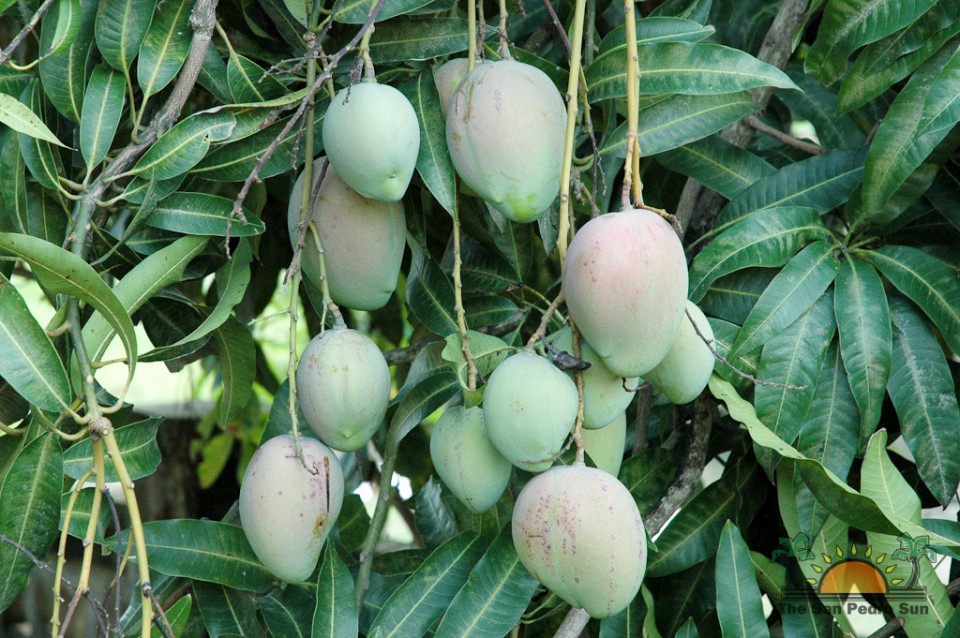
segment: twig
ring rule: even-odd
[[[468,372],[468,380],[467,389],[472,392],[476,390],[477,379],[479,374],[471,351],[462,293],[462,280],[461,275],[462,265],[460,231],[459,208],[455,200],[454,206],[453,225],[453,248],[454,258],[453,277],[454,287],[456,320],[461,339],[461,350],[467,364]]]
[[[580,608],[571,608],[568,612],[553,638],[577,638],[580,636],[590,620],[589,614],[584,610]]]
[[[531,347],[544,338],[549,323],[553,315],[559,306],[564,300],[564,293],[561,291],[544,312],[538,327],[527,343],[527,347]]]
[[[157,622],[158,628],[165,638],[175,638],[175,634],[162,606],[156,597],[151,586],[148,582],[147,584],[142,585],[142,589],[151,601],[163,625]]]
[[[120,608],[121,604],[120,595],[120,582],[122,574],[122,564],[123,555],[121,541],[121,524],[116,504],[108,488],[104,487],[102,492],[110,510],[117,539],[115,565],[115,580],[108,586],[104,597],[105,601],[109,594],[111,587],[114,591],[115,630],[118,637],[122,636],[120,625],[121,612]]]
[[[0,52],[0,67],[10,60],[18,47],[36,27],[42,17],[54,4],[54,0],[45,0],[37,9],[24,27],[13,39],[9,45]]]
[[[744,123],[757,131],[765,134],[787,145],[807,153],[817,155],[826,153],[825,149],[818,145],[801,140],[793,136],[768,125],[754,115],[748,115],[743,118]]]
[[[582,464],[584,461],[584,443],[582,435],[582,430],[584,418],[584,385],[583,372],[581,368],[577,368],[574,372],[578,398],[578,405],[576,417],[572,435],[573,440],[576,446],[575,458],[575,462]],[[571,318],[570,325],[572,342],[573,356],[577,359],[581,359],[581,345],[580,334]]]
[[[892,636],[902,629],[904,625],[904,619],[899,617],[890,621],[867,638],[888,638]]]

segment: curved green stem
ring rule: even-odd
[[[477,17],[475,0],[467,0],[468,10],[468,72],[473,70],[475,65],[477,49]]]
[[[632,189],[635,200],[642,201],[641,186],[639,176],[639,158],[640,154],[637,134],[638,130],[639,108],[639,73],[637,49],[636,26],[634,4],[635,0],[624,0],[624,7],[627,44],[626,49],[627,53],[626,66],[628,130],[626,136],[626,156],[624,166],[624,178],[621,199],[622,209],[630,209],[630,197]]]

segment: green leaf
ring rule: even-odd
[[[714,332],[714,345],[716,352],[725,358],[739,333],[740,326],[734,324],[724,320],[707,317]],[[723,379],[736,386],[739,391],[746,392],[754,387],[752,382],[740,376],[729,366],[717,360],[714,365],[714,371]],[[751,353],[739,354],[733,359],[727,359],[740,371],[755,376],[759,366],[761,350],[756,350]]]
[[[658,42],[638,45],[637,52],[641,71],[640,91],[645,94],[664,94],[709,95],[737,92],[756,87],[767,86],[794,89],[799,88],[781,70],[758,59],[743,51],[717,44],[684,42]],[[589,67],[585,75],[591,102],[626,97],[625,44],[602,52]]]
[[[97,14],[95,31],[97,46],[103,57],[112,67],[122,72],[128,71],[133,60],[136,56],[146,34],[157,5],[157,0],[100,0]]]
[[[460,390],[460,385],[455,375],[448,370],[443,370],[421,380],[408,391],[399,402],[398,407],[391,420],[390,427],[390,435],[399,442],[421,421],[450,400]]]
[[[192,235],[201,235],[226,236],[228,231],[231,237],[243,237],[262,234],[264,230],[264,223],[246,211],[247,222],[235,218],[231,219],[234,205],[233,199],[205,193],[176,192],[159,202],[156,208],[145,223],[152,227]]]
[[[956,426],[960,421],[960,414],[952,375],[940,345],[928,326],[911,304],[896,296],[890,299],[891,316],[894,325],[891,375],[886,385],[900,421],[901,432],[914,457],[921,477],[934,495],[944,506],[953,499],[960,483],[960,460],[949,451],[960,447],[960,431]]]
[[[919,306],[937,327],[950,349],[955,353],[960,353],[960,284],[957,280],[955,271],[944,262],[916,248],[891,245],[864,254],[864,258],[874,265],[897,289]]]
[[[58,188],[59,184],[59,177],[63,171],[61,165],[59,157],[49,142],[26,133],[18,132],[20,147],[24,162],[30,172],[40,185],[51,190]],[[45,111],[43,96],[39,83],[33,82],[20,97],[20,101],[27,105],[28,110],[36,114],[41,121]]]
[[[417,170],[427,187],[444,209],[451,214],[456,212],[456,179],[450,156],[446,146],[445,121],[438,90],[434,81],[432,72],[428,69],[422,72],[414,79],[403,84],[399,88],[413,105],[420,127],[420,148],[417,160]]]
[[[152,417],[116,429],[114,433],[132,481],[154,474],[162,459],[156,440],[158,429],[163,420],[161,417]],[[76,480],[93,467],[93,451],[92,442],[86,438],[69,448],[64,455],[63,473]],[[108,458],[106,462],[106,481],[115,482],[120,480],[117,474],[112,461]]]
[[[638,129],[638,138],[643,155],[653,155],[685,145],[713,134],[758,109],[746,91],[720,95],[673,95],[643,110]],[[601,145],[601,155],[625,156],[627,122],[604,138]]]
[[[371,39],[370,48],[371,57],[379,63],[384,63],[408,60],[424,60],[464,51],[468,48],[467,21],[461,18],[431,17],[402,18],[386,22],[378,25]]]
[[[28,262],[40,283],[48,292],[72,295],[90,304],[100,312],[113,329],[117,331],[126,350],[129,375],[133,375],[137,357],[137,343],[133,324],[123,304],[92,268],[78,257],[60,247],[30,236],[16,234],[0,233],[0,248]]]
[[[247,593],[220,585],[203,582],[194,582],[192,587],[204,626],[210,638],[233,638],[238,635],[253,638],[265,638],[266,635],[258,623],[253,598]]]
[[[143,526],[147,552],[150,558],[151,569],[164,574],[189,578],[199,581],[214,583],[237,589],[264,592],[270,589],[274,580],[269,571],[258,561],[241,527],[209,520],[181,519],[146,522]],[[124,544],[129,540],[128,530],[122,533],[121,540]],[[107,539],[111,546],[115,545],[116,538]]]
[[[265,70],[253,61],[239,54],[232,54],[227,62],[226,72],[227,81],[234,102],[238,103],[253,102],[261,102],[279,97],[286,92],[284,86],[273,77],[265,74]]]
[[[367,18],[372,4],[366,0],[345,0],[333,14],[334,19],[338,22],[348,24],[363,24]],[[431,3],[434,0],[386,0],[377,16],[376,23],[382,22],[392,17],[413,11]]]
[[[80,146],[88,171],[101,162],[112,145],[123,110],[125,99],[125,81],[121,74],[108,67],[101,65],[93,69],[85,92],[80,125]]]
[[[256,345],[250,331],[236,317],[230,317],[212,333],[220,360],[220,372],[222,380],[223,392],[220,400],[219,423],[225,427],[248,402],[256,374]]]
[[[33,110],[10,95],[0,93],[0,123],[14,130],[35,138],[66,147],[50,130]]]
[[[642,517],[646,516],[655,506],[669,484],[676,472],[676,461],[673,455],[661,448],[647,448],[623,462],[618,477],[620,481],[630,492],[636,502]]]
[[[470,330],[467,333],[471,350],[471,354],[479,376],[481,380],[491,373],[493,369],[516,349],[499,338]],[[468,388],[468,365],[462,350],[460,333],[456,332],[446,336],[446,345],[440,355],[451,364],[463,388]]]
[[[20,149],[19,136],[11,130],[4,135],[0,144],[0,232],[20,232],[27,233],[27,212],[28,206],[26,169]]]
[[[643,627],[647,610],[642,596],[636,596],[623,611],[601,620],[600,625],[600,638],[629,638],[643,635]]]
[[[728,520],[723,528],[717,553],[716,574],[717,612],[721,629],[724,637],[756,638],[770,635],[763,612],[760,592],[751,560],[749,549],[736,525]]]
[[[838,95],[811,76],[807,75],[798,67],[787,68],[788,75],[803,91],[779,91],[776,97],[787,105],[793,116],[808,120],[815,128],[818,140],[826,148],[855,150],[862,146],[866,136],[850,115],[839,115]]]
[[[461,244],[461,277],[464,293],[482,292],[497,293],[509,288],[517,283],[517,277],[512,264],[495,251],[471,239],[467,236],[463,236]],[[448,265],[446,257],[442,267],[452,268],[452,258]]]
[[[464,638],[500,638],[508,633],[520,620],[523,613],[539,586],[537,579],[529,573],[520,561],[513,543],[511,527],[507,525],[500,533],[470,573],[465,584],[452,600],[435,634],[439,638],[449,637]]]
[[[454,303],[454,292],[452,282],[429,255],[415,243],[411,242],[410,246],[413,254],[410,270],[407,280],[407,302],[415,316],[431,331],[443,337],[457,331],[457,324],[453,313]]]
[[[714,226],[714,232],[719,232],[735,221],[757,211],[782,206],[801,206],[815,209],[819,213],[825,213],[845,202],[862,179],[864,159],[863,153],[844,151],[834,151],[798,162],[789,164],[779,170],[774,176],[761,180],[737,194],[721,211]]]
[[[751,152],[729,143],[717,134],[657,155],[657,161],[669,169],[694,178],[705,186],[728,198],[733,197],[762,178],[767,178],[776,171],[773,166]]]
[[[829,232],[814,209],[799,207],[781,207],[765,209],[739,221],[717,237],[696,257],[690,269],[689,300],[696,302],[702,298],[712,283],[720,277],[744,268],[756,266],[771,267],[785,265],[804,245],[817,240],[826,240],[830,238]]]
[[[312,638],[355,638],[358,634],[358,615],[353,578],[333,545],[328,542],[324,551],[324,558],[321,566],[317,583],[316,608],[312,623]]]
[[[875,42],[907,26],[922,15],[935,4],[935,0],[917,0],[906,4],[890,0],[831,0],[825,9],[816,38],[807,55],[805,62],[805,71],[816,76],[826,85],[832,84],[846,70],[847,59],[852,52],[863,45]]]
[[[234,116],[225,110],[215,114],[200,114],[189,117],[180,122],[159,138],[144,154],[129,173],[157,180],[166,180],[186,173],[201,161],[207,153],[212,142],[223,141],[231,135],[236,125]]]
[[[49,337],[33,317],[26,303],[14,285],[0,274],[0,349],[4,354],[0,359],[0,376],[30,403],[47,410],[59,411],[67,408],[72,401],[71,389],[65,368]]]
[[[156,10],[140,46],[137,73],[138,83],[145,97],[149,97],[160,91],[170,83],[179,71],[189,51],[191,38],[187,36],[193,32],[189,24],[189,19],[193,4],[190,0],[165,0],[156,5]]]
[[[89,53],[94,35],[94,21],[98,4],[97,0],[81,0],[81,20],[78,34],[75,40],[67,49],[40,59],[39,72],[44,91],[57,110],[72,122],[80,122],[84,90],[87,74]],[[40,45],[41,50],[47,50],[52,44],[57,30],[53,24],[57,17],[52,11],[44,19]],[[48,30],[47,24],[52,25]]]
[[[178,638],[182,636],[190,616],[193,600],[192,595],[188,594],[178,600],[165,611],[166,616],[175,636],[166,638]],[[151,638],[162,638],[162,634],[156,625],[152,628]]]
[[[836,277],[840,266],[832,245],[824,241],[816,241],[799,252],[770,283],[758,300],[745,321],[730,353],[734,355],[741,351],[748,352],[762,346],[789,326],[821,297]]]
[[[416,527],[427,548],[433,549],[452,539],[459,532],[454,515],[443,501],[441,485],[431,476],[415,495],[415,515]]]
[[[54,33],[50,42],[43,51],[42,56],[53,55],[72,45],[76,39],[81,27],[81,5],[80,0],[58,0],[55,24],[45,23],[44,28],[54,27]],[[52,18],[54,11],[49,11],[47,15]]]
[[[747,268],[722,277],[713,282],[705,295],[698,304],[705,314],[741,326],[746,319],[762,293],[777,274],[776,268]]]
[[[0,487],[0,533],[21,545],[35,556],[45,556],[56,538],[59,518],[62,481],[62,457],[59,438],[51,433],[44,433],[23,446],[12,460]],[[28,576],[34,565],[30,559],[8,543],[0,542],[0,611],[7,609],[27,585]]]
[[[369,529],[371,519],[360,497],[356,494],[351,494],[344,497],[337,523],[340,543],[349,551],[356,551],[361,548]]]
[[[840,349],[852,392],[860,409],[860,442],[862,446],[874,431],[879,423],[882,406],[891,365],[892,338],[889,309],[882,281],[874,268],[864,262],[847,257],[842,263],[836,282],[835,297],[843,302],[835,304],[835,309],[840,342]]]
[[[470,532],[463,532],[435,550],[424,562],[388,599],[374,620],[370,631],[381,628],[384,638],[401,636],[424,635],[434,621],[442,615],[466,581],[471,571],[482,556],[487,544],[484,538]]]
[[[270,635],[288,638],[311,638],[310,630],[316,605],[314,597],[308,589],[287,584],[286,588],[273,590],[268,594],[257,599],[256,604],[263,618]]]

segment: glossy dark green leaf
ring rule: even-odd
[[[770,635],[764,615],[760,591],[752,564],[748,547],[736,525],[728,520],[723,528],[717,553],[716,571],[717,611],[722,632],[724,636],[747,638],[759,638]]]
[[[470,330],[466,333],[470,343],[472,357],[480,379],[484,379],[508,356],[516,350],[497,337]],[[440,355],[449,362],[456,373],[464,389],[468,388],[468,365],[462,349],[462,340],[459,333],[452,333],[446,337],[446,345]]]
[[[258,622],[253,598],[247,593],[228,588],[222,585],[205,582],[192,583],[192,588],[204,627],[211,638],[231,638],[238,636],[253,638],[266,638],[265,633]]]
[[[358,635],[358,616],[354,580],[332,543],[327,543],[317,582],[316,609],[312,623],[312,638],[353,638]]]
[[[156,439],[159,427],[163,420],[161,417],[152,417],[115,429],[115,435],[131,478],[135,480],[151,475],[158,467],[162,459]],[[75,444],[64,453],[63,473],[76,480],[93,467],[93,448],[90,440],[86,439]],[[106,464],[106,481],[115,482],[120,480],[112,462],[108,457]]]
[[[777,276],[772,280],[753,308],[743,325],[730,354],[735,354],[740,351],[748,352],[766,343],[789,326],[819,299],[836,277],[840,266],[832,245],[824,241],[816,241],[806,247],[790,260]]]
[[[435,548],[453,538],[459,531],[453,514],[442,499],[442,490],[440,484],[431,477],[424,486],[419,489],[415,497],[415,519],[417,529],[427,548]]]
[[[18,132],[21,152],[24,161],[30,173],[39,184],[45,188],[53,190],[59,186],[59,177],[63,172],[59,157],[51,143],[26,133]],[[19,98],[42,122],[46,111],[42,92],[39,83],[34,82]]]
[[[865,257],[901,292],[919,306],[938,328],[943,338],[953,352],[960,352],[960,284],[957,280],[955,271],[946,263],[918,249],[912,247],[891,245],[866,253]]]
[[[334,19],[338,22],[358,25],[364,23],[370,11],[371,3],[366,0],[345,0],[334,13]],[[430,3],[433,0],[386,0],[377,17],[377,22],[381,22],[398,15],[409,13]]]
[[[82,489],[77,493],[69,524],[68,535],[81,540],[86,536],[92,512],[94,496],[96,490],[92,482],[88,487]],[[95,542],[104,544],[107,531],[113,523],[113,518],[108,506],[100,507],[98,519],[95,528],[94,536]],[[61,496],[61,514],[59,528],[62,531],[66,510],[73,492],[69,491]],[[116,542],[112,547],[116,552]]]
[[[468,48],[467,23],[463,18],[411,17],[389,21],[377,26],[370,44],[370,52],[373,59],[381,63],[409,60],[423,60],[464,51]]]
[[[431,331],[442,337],[457,331],[457,324],[454,315],[454,295],[453,284],[437,263],[416,244],[411,244],[413,255],[411,266],[407,281],[407,301],[414,315]]]
[[[890,372],[892,340],[890,317],[886,294],[882,281],[874,268],[859,260],[847,258],[842,263],[836,282],[836,299],[843,301],[834,305],[840,341],[840,349],[851,388],[861,412],[860,441],[862,446],[877,427]]]
[[[20,149],[19,136],[14,130],[8,130],[2,137],[0,144],[0,232],[18,232],[27,233],[27,178],[26,169]]]
[[[673,455],[661,448],[647,448],[623,462],[618,477],[621,482],[630,492],[636,502],[642,517],[648,514],[656,504],[676,472],[676,463]]]
[[[804,582],[802,591],[807,593],[802,602],[795,601],[784,606],[782,612],[784,638],[841,638],[843,634],[835,622],[831,613],[816,596],[811,588]]]
[[[481,292],[489,292],[494,293],[502,291],[516,284],[516,274],[510,263],[495,251],[468,238],[463,236],[461,244],[461,277],[464,293]],[[445,259],[444,267],[448,266]]]
[[[22,296],[11,282],[0,274],[0,349],[4,354],[0,359],[0,376],[29,402],[47,410],[59,411],[68,407],[72,400],[70,386],[64,366],[50,339],[34,318]]]
[[[262,616],[270,635],[291,638],[311,638],[311,626],[316,605],[314,597],[308,588],[288,585],[284,588],[272,590],[268,595],[256,598],[256,605]]]
[[[54,27],[52,39],[44,50],[42,55],[55,55],[73,44],[77,37],[81,26],[81,0],[58,0],[56,12],[50,10],[44,17],[56,15],[54,24],[43,25],[47,28]]]
[[[193,605],[193,595],[187,594],[178,600],[165,611],[165,615],[176,637],[182,636],[188,622]],[[152,628],[151,638],[164,638],[156,625]]]
[[[286,7],[286,3],[282,0],[258,0],[266,15],[273,22],[284,41],[295,49],[303,46],[303,42],[302,37],[304,24],[296,19]]]
[[[744,268],[756,266],[771,267],[784,265],[805,245],[813,241],[830,239],[829,232],[814,209],[799,207],[781,207],[762,210],[737,222],[713,240],[695,259],[690,269],[689,299],[696,302],[701,299],[714,281],[720,277]]]
[[[252,334],[237,318],[230,317],[212,333],[220,360],[220,372],[223,388],[219,411],[219,422],[225,426],[248,403],[256,373],[256,348]]]
[[[359,550],[362,546],[369,528],[371,519],[361,498],[355,494],[345,495],[337,521],[340,543],[349,551]]]
[[[197,83],[209,92],[221,103],[228,104],[233,101],[226,75],[226,65],[216,47],[208,46],[197,80]]]
[[[94,20],[98,4],[97,0],[81,0],[81,10],[79,30],[74,41],[69,47],[54,54],[42,57],[39,64],[39,72],[44,91],[58,112],[74,122],[80,121],[84,89],[87,76],[87,62],[94,35]],[[40,45],[43,50],[49,49],[58,30],[56,24],[59,14],[51,10],[44,19]]]
[[[487,544],[484,538],[470,532],[463,532],[435,550],[427,559],[388,599],[373,622],[371,631],[380,628],[384,638],[396,638],[400,636],[423,635],[450,605],[457,593],[465,584],[471,571],[483,555]]]
[[[641,71],[640,92],[647,94],[664,94],[711,95],[737,92],[760,86],[773,86],[783,88],[797,88],[787,75],[777,68],[761,61],[746,52],[716,44],[687,42],[658,42],[638,45],[638,58]],[[585,72],[590,102],[626,97],[625,45],[604,51]]]
[[[751,353],[742,353],[737,355],[732,359],[728,359],[731,365],[727,365],[718,360],[714,365],[714,370],[716,374],[736,387],[739,392],[746,392],[754,387],[752,382],[739,375],[731,366],[735,366],[737,371],[755,376],[759,366],[761,350],[756,350]],[[739,332],[740,326],[724,320],[707,317],[714,332],[714,348],[718,354],[726,358]]]
[[[460,384],[453,372],[445,369],[425,378],[412,387],[403,397],[391,421],[390,429],[391,435],[400,441],[421,421],[448,401],[460,390]]]
[[[112,67],[122,72],[128,71],[133,60],[137,55],[157,5],[157,0],[103,0],[99,5],[96,20],[96,36],[97,46],[103,57]]]
[[[29,442],[19,450],[9,466],[0,489],[0,533],[21,545],[36,556],[45,556],[57,535],[62,485],[62,456],[59,438],[51,433],[46,433]],[[29,573],[34,567],[33,562],[17,549],[5,542],[0,542],[0,610],[6,610],[26,586]]]
[[[229,56],[225,73],[234,103],[259,102],[279,97],[285,93],[283,85],[273,77],[265,75],[265,70],[253,61],[239,54]]]
[[[814,78],[802,72],[800,68],[795,67],[787,69],[787,75],[803,90],[799,91],[778,91],[777,96],[790,110],[793,116],[805,119],[814,125],[818,141],[826,148],[855,150],[861,147],[865,139],[865,134],[850,115],[838,115],[839,107],[839,99],[836,93],[821,84]]]
[[[637,595],[623,611],[601,620],[600,625],[600,638],[627,638],[643,635],[643,626],[647,610],[641,595]]]
[[[777,269],[767,268],[747,268],[722,277],[713,282],[705,295],[698,304],[707,316],[714,317],[740,326],[747,318],[760,296],[777,273]]]
[[[247,213],[247,221],[243,222],[238,218],[231,219],[234,203],[233,199],[204,193],[193,193],[177,192],[162,200],[147,220],[148,226],[190,235],[201,235],[226,236],[228,231],[231,237],[242,237],[261,234],[264,230],[263,222]]]
[[[123,110],[125,99],[125,81],[122,74],[101,64],[93,70],[86,89],[80,123],[80,148],[89,170],[101,162],[112,145]]]
[[[758,109],[746,91],[719,95],[673,95],[642,111],[638,128],[638,136],[642,155],[653,155],[685,145],[713,134]],[[601,141],[601,155],[625,156],[627,124],[625,123]]]
[[[657,161],[669,169],[694,178],[705,186],[729,198],[734,196],[762,178],[768,177],[776,171],[773,166],[751,152],[730,143],[719,136],[714,135],[657,155]]]
[[[517,623],[539,586],[537,579],[529,573],[520,561],[513,544],[511,527],[506,525],[470,573],[466,582],[451,602],[435,634],[438,638],[500,638],[508,633]]]
[[[456,186],[456,178],[446,143],[445,130],[445,120],[438,91],[431,72],[427,70],[419,74],[415,79],[400,85],[400,89],[413,105],[420,127],[420,148],[417,160],[417,170],[427,187],[444,209],[453,214],[455,210]]]
[[[952,500],[960,483],[960,459],[949,451],[960,447],[960,431],[956,426],[960,421],[960,416],[953,379],[940,345],[925,321],[909,302],[895,296],[890,299],[891,317],[894,325],[891,375],[887,387],[900,421],[901,432],[916,461],[921,478],[942,505]]]
[[[60,200],[36,184],[27,184],[27,233],[35,237],[57,245],[62,245],[66,236],[69,217]]]
[[[179,71],[189,51],[192,31],[189,24],[189,19],[193,4],[190,0],[166,0],[157,4],[152,19],[140,45],[137,72],[138,83],[144,95],[148,97],[160,91],[170,83]]]
[[[887,0],[833,0],[827,4],[816,38],[805,60],[805,68],[807,72],[818,77],[826,85],[832,84],[846,69],[848,56],[859,47],[877,41],[909,25],[935,4],[935,0],[917,0],[906,4]]]
[[[215,114],[201,114],[192,116],[180,122],[159,138],[140,159],[129,173],[135,175],[160,180],[167,180],[187,172],[203,159],[207,153],[211,143],[224,140],[230,136],[236,125],[235,119],[228,111],[222,111]]]

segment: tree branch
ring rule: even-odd
[[[787,145],[813,155],[826,154],[826,150],[819,145],[804,141],[768,125],[754,115],[749,115],[743,118],[743,122],[755,130],[765,134]]]
[[[45,0],[37,9],[26,25],[13,39],[9,45],[0,52],[0,67],[10,60],[18,47],[36,27],[42,17],[50,8],[54,4],[54,0]]]
[[[589,614],[584,610],[580,608],[571,608],[565,617],[563,622],[554,635],[554,638],[579,638],[590,619]]]

